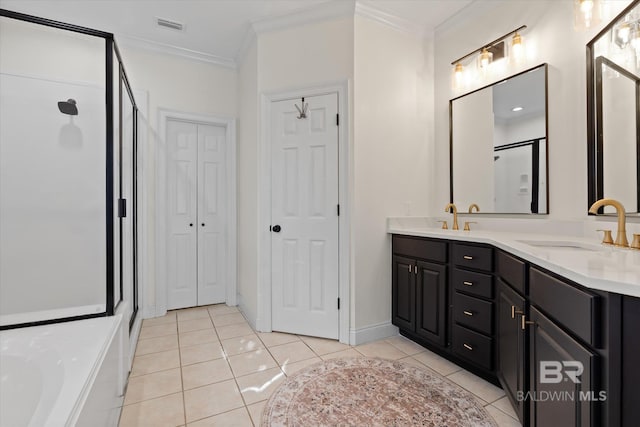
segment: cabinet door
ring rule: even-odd
[[[532,326],[530,330],[530,381],[531,385],[530,416],[532,427],[562,426],[586,427],[598,424],[594,414],[598,398],[596,371],[597,356],[579,343],[536,309],[531,307]],[[575,366],[567,366],[567,362],[571,363],[580,362],[583,372],[575,378],[580,369]],[[556,364],[558,368],[548,367],[548,363]],[[541,362],[546,362],[547,368],[543,370]]]
[[[447,301],[446,266],[444,265],[417,261],[417,273],[416,295],[417,299],[416,310],[416,333],[420,336],[430,341],[442,346],[446,346],[446,305]]]
[[[518,391],[522,392],[526,391],[525,352],[525,332],[522,328],[521,317],[520,313],[524,313],[525,300],[501,280],[498,278],[498,313],[497,317],[498,339],[498,357],[497,376],[521,422],[524,420],[525,404],[522,398],[518,399]]]
[[[393,256],[392,265],[392,323],[400,328],[415,332],[416,296],[416,286],[415,261],[411,259],[399,256]]]

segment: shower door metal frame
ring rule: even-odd
[[[131,90],[116,42],[112,33],[35,16],[0,8],[0,17],[4,17],[17,20],[101,38],[105,39],[105,113],[106,125],[105,144],[106,162],[105,166],[106,238],[106,306],[104,312],[9,325],[0,326],[1,330],[42,325],[114,315],[116,306],[114,299],[115,282],[114,267],[114,184],[113,180],[114,176],[114,100],[113,69],[114,51],[119,63],[120,81],[124,81],[131,100],[134,112],[133,173],[133,243],[134,247],[133,260],[134,281],[133,298],[134,307],[130,324],[130,330],[134,322],[138,309],[138,276],[137,255],[138,251],[137,228],[137,121],[138,108]],[[119,99],[120,107],[119,111],[123,110]]]

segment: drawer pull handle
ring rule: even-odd
[[[474,350],[473,349],[473,347],[465,343],[463,344],[464,348],[465,348],[470,351]]]
[[[473,260],[473,257],[471,256],[465,255],[462,257],[466,260]]]
[[[417,274],[418,274],[418,269],[417,264],[414,268],[414,273]]]
[[[463,284],[467,286],[473,286],[473,282],[465,281],[463,281]]]
[[[473,312],[465,310],[466,311],[463,311],[464,314],[468,316],[473,316]]]
[[[516,314],[520,315],[524,315],[524,312],[520,311],[521,310],[516,310],[516,307],[512,305],[511,308],[511,318],[514,319]]]
[[[521,319],[521,329],[524,330],[526,329],[526,325],[531,325],[535,324],[535,322],[526,320],[526,316],[523,315]]]
[[[413,272],[412,271],[412,267],[413,266],[409,265],[408,268],[409,273]]]

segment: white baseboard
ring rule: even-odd
[[[236,300],[238,309],[242,312],[247,321],[251,327],[254,331],[258,331],[257,326],[256,328],[257,320],[255,314],[248,310],[244,303],[241,295],[237,294]]]
[[[398,328],[389,322],[379,324],[350,330],[350,338],[349,340],[351,345],[358,345],[369,342],[398,335]]]

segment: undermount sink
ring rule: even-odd
[[[566,250],[589,251],[597,251],[602,249],[596,245],[592,245],[580,242],[564,241],[556,241],[534,240],[520,240],[517,242],[523,243],[530,246],[547,249]]]

